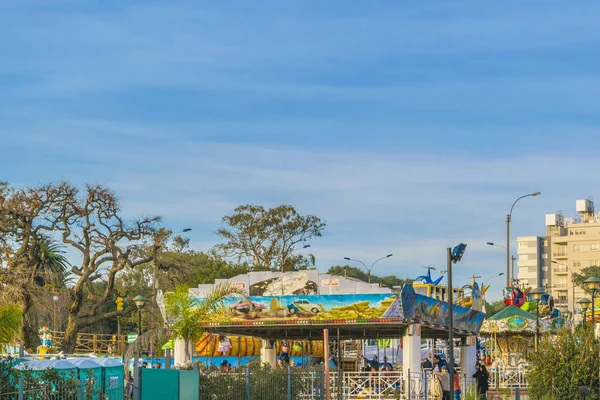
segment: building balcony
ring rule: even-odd
[[[567,289],[568,287],[569,286],[565,283],[557,283],[559,284],[554,284],[556,285],[552,286],[560,291],[560,289]]]
[[[565,251],[558,251],[560,252],[555,252],[553,253],[553,257],[559,259],[563,259],[568,258],[567,252]]]
[[[554,267],[553,270],[554,274],[559,275],[568,275],[568,271],[567,267],[563,266],[558,266],[560,267]]]

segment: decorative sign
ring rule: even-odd
[[[245,290],[246,288],[246,283],[242,282],[230,282],[230,286],[237,289],[241,290]]]
[[[341,284],[340,283],[339,279],[323,279],[322,282],[322,286],[327,287],[332,287],[330,286],[337,287]]]
[[[108,382],[108,388],[111,389],[115,389],[119,387],[119,376],[110,376]]]
[[[527,320],[522,317],[518,316],[515,316],[508,319],[506,324],[509,329],[518,330],[523,330],[527,325]]]

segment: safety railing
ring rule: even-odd
[[[101,334],[83,333],[78,333],[75,349],[75,353],[90,353],[97,354],[120,355],[124,354],[126,346],[126,335]],[[52,331],[52,339],[54,347],[59,348],[63,345],[65,333],[58,331]]]
[[[341,386],[344,399],[353,399],[358,398],[371,399],[394,398],[393,395],[401,393],[404,391],[403,375],[401,371],[377,371],[373,372],[343,372],[343,382]]]
[[[518,368],[491,368],[489,372],[490,378],[490,388],[500,389],[509,388],[527,388],[528,386],[526,378],[526,373],[524,369]]]

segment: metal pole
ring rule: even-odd
[[[536,344],[535,348],[536,352],[538,350],[539,342],[539,306],[540,300],[538,299],[536,303]]]
[[[506,287],[510,287],[511,282],[510,271],[510,229],[511,215],[507,213],[506,224]]]
[[[342,398],[342,362],[343,356],[340,337],[340,331],[338,327],[337,330],[337,349],[338,347],[337,356],[337,368],[338,372],[337,387],[337,398],[340,399]]]
[[[122,355],[124,352],[122,348],[123,346],[122,347],[121,331],[120,316],[117,316],[118,329],[117,338],[117,346],[118,346],[117,350],[119,355]]]
[[[451,248],[447,248],[448,289],[449,320],[448,324],[449,330],[448,336],[449,340],[449,352],[448,357],[449,363],[450,393],[450,399],[454,399],[454,355],[453,332],[453,298],[452,275],[452,263],[451,254],[452,250]]]
[[[142,329],[141,324],[141,308],[138,308],[138,341],[141,336]],[[141,356],[141,348],[138,348],[138,356]]]
[[[511,255],[511,273],[513,281],[515,278],[515,271],[514,266],[515,268],[515,263],[516,257],[515,257]]]
[[[592,322],[591,320],[592,331],[595,338],[595,291],[597,290],[593,289],[592,290],[592,305],[591,303],[592,311]]]
[[[53,328],[54,334],[56,334],[57,328],[56,328],[57,310],[57,302],[55,301],[53,302],[54,306],[53,323]]]
[[[288,400],[292,400],[292,370],[290,365],[288,365],[287,385],[287,398]]]
[[[331,400],[330,394],[331,395],[330,391],[331,391],[330,385],[329,372],[329,333],[328,329],[323,329],[323,336],[324,358],[324,362],[325,396],[325,400]]]

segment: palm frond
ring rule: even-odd
[[[13,342],[21,330],[23,323],[23,318],[21,309],[18,306],[12,305],[0,306],[0,350],[2,350],[9,344]]]
[[[202,300],[196,304],[196,311],[201,322],[208,322],[214,320],[216,315],[221,316],[226,309],[225,303],[228,299],[237,297],[245,300],[252,304],[249,300],[245,292],[228,284],[218,284],[211,289]]]

